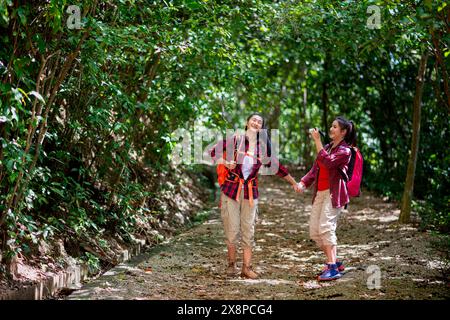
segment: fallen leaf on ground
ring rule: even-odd
[[[148,267],[144,269],[144,272],[149,274],[153,272],[152,267]]]

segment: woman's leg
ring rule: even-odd
[[[236,264],[236,245],[232,244],[227,244],[228,264]]]
[[[327,258],[327,264],[336,264],[337,244],[336,230],[337,224],[337,219],[341,209],[332,207],[331,199],[328,192],[328,197],[324,200],[323,208],[320,219],[320,224],[319,231],[323,250]]]
[[[315,241],[318,246],[323,250],[324,250],[320,235],[320,219],[323,211],[323,207],[324,201],[326,197],[326,192],[322,191],[318,191],[314,200],[310,216],[309,223],[309,234],[311,239]]]
[[[243,247],[243,263],[242,274],[243,272],[245,276],[246,273],[251,273],[256,275],[256,276],[250,277],[251,278],[257,278],[256,273],[251,270],[252,264],[251,265],[252,255],[252,248],[250,247]]]
[[[241,276],[246,278],[255,279],[259,277],[252,269],[252,250],[254,243],[254,236],[255,224],[257,205],[258,201],[254,199],[254,207],[250,206],[249,201],[243,199],[244,192],[241,192],[241,230],[242,238],[243,258],[243,262]]]
[[[239,235],[240,223],[239,210],[239,204],[236,200],[231,199],[222,193],[221,196],[221,201],[222,205],[221,210],[221,215],[225,234],[227,247],[228,263],[227,274],[231,276],[237,273],[236,265],[236,254]]]
[[[336,264],[337,240],[335,232],[336,231],[337,219],[340,212],[340,209],[333,208],[332,205],[330,196],[328,191],[328,196],[324,203],[320,221],[320,229],[319,231],[322,244],[322,248],[326,256],[327,267],[323,271],[318,277],[318,281],[326,281],[335,280],[341,277],[338,267]]]
[[[327,264],[335,264],[336,262],[336,245],[323,245],[323,250],[327,258]]]
[[[330,262],[330,256],[332,260],[334,256],[334,260],[337,261],[337,245],[331,246],[333,248],[326,248],[329,247],[325,245],[321,245],[321,248],[324,253],[325,254],[327,258],[327,262]]]

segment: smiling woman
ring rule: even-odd
[[[212,160],[225,165],[228,169],[227,177],[221,187],[221,215],[225,232],[228,255],[228,264],[227,275],[232,276],[236,274],[236,254],[239,236],[242,238],[243,260],[241,276],[245,278],[255,279],[259,276],[253,269],[251,263],[254,241],[255,223],[258,201],[258,177],[259,169],[263,164],[268,167],[274,164],[277,169],[276,174],[290,183],[295,190],[299,192],[299,187],[285,167],[280,164],[277,158],[272,155],[270,139],[267,133],[265,118],[260,113],[253,113],[246,119],[245,134],[241,136],[236,135],[230,139],[219,142],[211,151]],[[234,150],[235,157],[231,162],[223,158],[223,153],[227,150]]]
[[[332,142],[323,147],[321,140],[320,135],[317,129],[311,130],[311,135],[315,143],[317,151],[317,158],[311,170],[302,178],[300,183],[302,192],[307,187],[314,184],[313,204],[310,220],[310,236],[324,252],[327,258],[326,267],[322,274],[318,278],[319,281],[335,280],[341,277],[340,271],[344,270],[343,264],[337,260],[337,243],[336,232],[337,220],[342,209],[349,201],[349,197],[346,182],[341,172],[347,175],[351,154],[350,146],[354,146],[356,141],[356,131],[353,122],[349,121],[342,117],[337,117],[333,122],[329,130],[329,136]]]

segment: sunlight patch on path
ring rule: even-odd
[[[292,267],[292,265],[288,264],[272,264],[271,267],[276,268],[287,270],[290,270]]]
[[[207,225],[211,225],[220,224],[222,223],[220,219],[213,219],[206,221],[202,224]]]
[[[333,285],[333,283],[332,282],[328,282],[320,283],[316,280],[310,280],[305,282],[301,281],[298,282],[299,285],[308,290],[317,289],[319,289],[323,287],[328,287]]]
[[[304,258],[300,258],[298,255],[298,253],[293,250],[289,249],[281,249],[280,255],[283,259],[287,259],[293,261],[298,261],[296,262],[304,261]]]
[[[274,198],[276,197],[272,196],[276,194],[282,195],[285,195],[285,192],[282,190],[278,188],[274,188],[266,187],[265,189],[265,193],[268,194],[269,194]],[[265,198],[268,196],[264,197]]]
[[[259,224],[264,225],[275,225],[275,223],[267,220],[262,219],[262,220],[259,221]]]
[[[271,237],[283,238],[283,237],[277,234],[271,233],[265,233],[264,235]]]
[[[230,280],[230,282],[234,282],[247,284],[251,284],[253,285],[258,284],[277,285],[283,285],[287,284],[292,285],[296,285],[296,282],[292,281],[285,280],[271,279],[253,279],[255,280],[249,279],[232,279],[234,280]]]
[[[363,209],[355,212],[350,215],[347,216],[347,219],[351,220],[362,221],[360,222],[369,221],[376,221],[384,223],[387,223],[397,221],[399,216],[400,211],[399,210],[395,210],[387,212],[381,215],[379,211],[375,209],[371,208],[365,208]]]
[[[363,251],[368,251],[375,248],[376,247],[376,243],[373,244],[361,245],[352,244],[352,245],[339,244],[339,249],[340,251],[344,251],[348,254],[360,254],[362,250]]]
[[[437,260],[427,261],[427,268],[432,269],[444,269],[446,267],[446,263],[443,261]]]
[[[121,264],[112,269],[109,270],[102,275],[107,276],[112,276],[126,272],[133,273],[131,272],[139,273],[143,272],[143,270],[127,265],[123,264],[123,265]]]

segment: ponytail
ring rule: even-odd
[[[339,116],[334,120],[338,121],[340,128],[347,131],[345,136],[344,139],[346,143],[353,147],[357,146],[356,145],[357,138],[356,129],[354,124],[353,121],[346,120],[344,117]]]
[[[350,126],[349,130],[346,135],[345,138],[345,140],[350,146],[354,147],[356,146],[357,138],[356,129],[354,124],[353,121],[350,120],[349,122]]]

